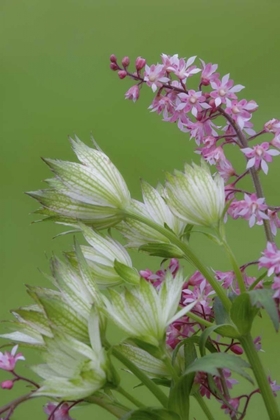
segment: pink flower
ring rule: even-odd
[[[226,289],[232,287],[234,279],[235,279],[235,275],[233,271],[223,272],[219,271],[215,271],[215,275],[218,281],[222,281],[222,286]]]
[[[159,64],[155,65],[154,64],[149,67],[148,65],[145,65],[144,80],[145,81],[147,85],[151,87],[153,92],[155,92],[158,88],[162,86],[162,83],[167,83],[171,80],[169,78],[165,76],[164,66]]]
[[[227,182],[230,177],[236,175],[236,173],[230,161],[225,158],[220,160],[219,160],[216,165],[216,167],[220,175],[221,175],[225,182]]]
[[[51,419],[49,420],[75,420],[69,416],[69,412],[70,408],[68,404],[69,403],[64,403],[61,405],[56,409],[56,408],[58,405],[58,403],[54,403],[50,402],[46,404],[44,408],[44,412],[49,416],[51,416]],[[53,415],[51,414],[54,413]]]
[[[235,100],[231,101],[233,102],[227,101],[227,107],[225,110],[226,113],[230,115],[234,121],[236,121],[240,128],[243,129],[245,125],[245,122],[251,119],[251,112],[255,111],[256,110],[258,106],[255,101],[251,101],[247,102],[244,98],[240,101]]]
[[[276,398],[276,392],[280,390],[280,386],[276,384],[276,380],[272,381],[271,377],[269,375],[268,379],[272,392],[273,390],[273,394]]]
[[[275,276],[277,277],[274,277],[274,281],[272,285],[272,289],[276,291],[275,292],[273,296],[273,298],[278,299],[280,299],[280,278],[279,276]]]
[[[268,242],[266,248],[262,254],[264,255],[259,259],[259,268],[263,267],[268,269],[268,271],[267,275],[269,276],[273,274],[279,274],[280,272],[280,250],[276,247],[277,246],[273,243]]]
[[[140,91],[139,92],[139,87],[138,85],[134,85],[129,89],[128,90],[125,94],[125,99],[128,99],[134,101],[132,102],[136,102],[138,100]]]
[[[210,147],[202,147],[199,151],[202,156],[203,156],[204,160],[210,164],[211,165],[215,165],[219,162],[225,160],[226,158],[223,151],[222,147],[218,146],[219,147],[212,146]]]
[[[177,55],[171,58],[171,62],[169,66],[166,68],[167,72],[173,72],[175,76],[179,78],[184,84],[186,81],[186,79],[192,75],[197,73],[201,71],[202,70],[196,67],[197,66],[192,65],[196,58],[196,56],[190,57],[186,62],[184,58],[179,59]]]
[[[267,210],[267,214],[269,218],[270,227],[273,235],[276,235],[277,233],[277,229],[280,228],[280,218],[279,220],[277,211],[273,211],[269,209]]]
[[[223,103],[226,103],[226,99],[236,99],[237,97],[235,93],[240,91],[245,87],[241,85],[239,85],[233,86],[233,80],[229,80],[229,74],[228,74],[224,76],[223,77],[221,81],[217,79],[213,80],[210,82],[212,89],[216,89],[214,91],[210,93],[210,97],[214,98],[216,107]]]
[[[271,144],[275,147],[279,149],[280,149],[280,130],[279,133],[278,131],[273,139],[272,138]]]
[[[25,360],[24,356],[20,353],[16,354],[17,348],[18,350],[18,345],[14,346],[11,352],[6,352],[4,353],[0,352],[0,369],[7,371],[13,371],[15,367],[17,360]]]
[[[266,123],[264,124],[264,128],[265,132],[270,132],[275,134],[280,131],[280,121],[276,119],[271,119]]]
[[[212,314],[212,300],[211,296],[214,292],[208,282],[204,278],[199,284],[194,286],[192,290],[188,288],[184,288],[182,291],[182,301],[183,305],[187,305],[195,301],[199,301],[198,302],[191,311],[197,312],[203,316]]]
[[[190,139],[195,138],[197,145],[204,143],[204,140],[205,136],[213,136],[217,135],[217,133],[214,129],[215,125],[208,119],[209,120],[205,120],[201,119],[203,120],[198,120],[195,122],[189,121],[186,125],[187,130],[190,132]]]
[[[265,212],[267,210],[267,206],[268,205],[264,204],[265,198],[257,198],[256,194],[252,194],[250,195],[244,194],[244,200],[237,201],[233,201],[230,205],[228,212],[234,219],[241,217],[249,221],[249,226],[252,227],[256,223],[260,225],[263,224],[263,219],[267,220],[269,218]]]
[[[196,118],[198,114],[198,112],[202,111],[202,109],[208,109],[212,107],[205,102],[206,98],[206,97],[202,95],[202,92],[200,91],[197,92],[193,90],[189,90],[188,93],[179,93],[178,96],[179,100],[180,98],[180,103],[177,105],[176,110],[179,111],[189,112],[190,111]]]
[[[206,86],[208,86],[209,85],[211,81],[212,81],[216,82],[219,77],[220,76],[219,73],[215,73],[219,65],[210,63],[206,64],[205,63],[201,58],[200,60],[201,62],[203,67],[201,75],[201,85]]]
[[[258,145],[252,147],[254,148],[249,148],[249,147],[241,149],[241,150],[244,154],[249,160],[248,160],[246,168],[248,169],[254,166],[257,170],[261,168],[266,175],[268,172],[268,166],[266,162],[271,162],[272,160],[272,156],[276,156],[280,154],[280,152],[274,149],[268,150],[270,146],[269,142],[265,142]]]
[[[256,350],[258,351],[262,351],[261,336],[257,336],[253,341],[254,341],[254,345]]]
[[[150,270],[148,269],[144,270],[140,270],[139,274],[140,273],[141,277],[153,284],[155,288],[157,288],[161,285],[164,280],[167,271],[169,270],[173,276],[173,278],[176,274],[179,268],[179,263],[178,259],[172,258],[167,269],[162,268],[154,273]]]
[[[224,409],[225,414],[229,414],[231,418],[235,416],[236,416],[238,409],[240,401],[239,398],[228,399],[228,403],[230,406],[230,408],[227,404],[223,403],[221,407],[223,409]]]

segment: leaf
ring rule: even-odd
[[[269,289],[260,289],[256,290],[253,290],[247,293],[250,295],[251,304],[258,307],[262,306],[267,312],[273,324],[276,331],[278,331],[279,327],[279,317],[273,296],[273,290]]]
[[[149,243],[139,247],[139,250],[149,253],[152,256],[157,256],[165,258],[181,258],[185,255],[184,254],[176,245],[165,243]]]
[[[252,305],[250,298],[248,293],[243,293],[236,297],[233,302],[230,313],[232,321],[233,321],[241,335],[245,335],[249,333],[254,319],[258,312],[258,309]]]
[[[140,278],[140,276],[136,269],[135,269],[124,264],[116,260],[114,262],[114,268],[116,272],[126,283],[130,284],[135,285],[139,284]]]
[[[205,356],[195,361],[189,366],[185,372],[187,374],[193,372],[202,371],[214,375],[219,376],[219,369],[223,369],[226,368],[237,373],[245,378],[250,382],[253,383],[251,378],[244,370],[244,368],[250,368],[250,365],[245,361],[239,357],[234,355],[230,355],[226,353],[213,353]]]
[[[233,325],[229,316],[222,303],[219,298],[216,297],[214,301],[214,305],[213,306],[214,310],[214,314],[216,323],[219,328],[215,328],[211,327],[209,327],[214,329],[211,332],[215,330],[219,334],[226,337],[234,338],[238,338],[240,335],[238,331],[234,325]]]
[[[190,403],[189,399],[195,375],[195,373],[191,373],[183,375],[178,382],[176,382],[175,386],[171,388],[170,392],[168,408],[175,411],[175,412],[180,413],[182,419],[189,418],[189,413]]]
[[[141,409],[129,412],[124,416],[120,419],[123,420],[180,420],[180,419],[179,415],[171,411],[165,409],[153,408],[144,408],[146,409]]]

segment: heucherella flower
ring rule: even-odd
[[[266,249],[262,252],[263,256],[259,259],[259,268],[265,268],[269,269],[267,275],[270,276],[273,274],[277,274],[276,275],[280,274],[280,251],[274,243],[269,243],[268,241]]]
[[[89,325],[89,330],[91,347],[68,335],[63,335],[57,334],[52,338],[45,338],[46,348],[42,355],[46,364],[31,367],[44,380],[42,385],[34,394],[34,396],[44,396],[68,400],[75,400],[87,397],[103,387],[106,382],[106,376],[107,362],[106,355],[101,343],[99,328],[99,323],[97,314],[93,313]]]
[[[235,219],[239,217],[243,218],[249,221],[249,227],[253,227],[255,223],[259,225],[263,225],[263,220],[268,220],[269,216],[264,212],[267,210],[267,206],[265,203],[265,198],[258,198],[256,194],[247,195],[249,194],[244,194],[244,200],[237,201],[233,201],[230,205],[228,212],[231,216]]]
[[[19,360],[25,360],[24,356],[20,353],[16,354],[18,347],[18,345],[15,345],[11,351],[12,352],[6,352],[4,353],[0,352],[0,369],[7,371],[12,371],[15,369],[16,363]]]
[[[238,97],[234,94],[240,91],[245,87],[241,85],[237,85],[233,86],[233,80],[229,79],[230,74],[226,74],[228,75],[223,76],[221,80],[217,79],[215,79],[210,82],[211,86],[214,91],[210,92],[210,95],[214,100],[216,107],[217,107],[223,103],[228,103],[229,98],[230,99],[235,99]]]
[[[84,237],[90,246],[81,246],[81,249],[92,274],[97,284],[103,287],[109,287],[123,282],[122,278],[117,273],[114,268],[115,261],[132,268],[132,262],[128,253],[120,243],[108,236],[103,236],[85,225],[79,224]],[[66,253],[66,255],[71,262],[75,263],[76,260],[75,253]]]
[[[168,206],[175,215],[186,222],[194,225],[213,226],[217,225],[221,219],[224,210],[225,204],[224,182],[221,176],[217,173],[213,178],[208,166],[202,161],[201,166],[195,165],[185,165],[184,172],[175,171],[173,175],[167,173],[167,179],[165,187],[165,198]]]
[[[54,179],[46,180],[51,188],[27,193],[43,204],[43,208],[36,212],[42,214],[57,221],[75,223],[78,219],[97,228],[102,228],[114,225],[123,219],[125,209],[129,207],[130,201],[130,193],[123,178],[117,169],[106,155],[101,151],[88,147],[75,136],[75,140],[70,139],[73,149],[81,163],[76,163],[47,159],[45,161],[56,175]]]
[[[69,413],[70,407],[68,403],[64,403],[58,406],[60,407],[56,408],[59,404],[57,403],[50,402],[46,404],[44,408],[44,412],[49,416],[51,416],[52,414],[51,420],[75,420],[69,416]]]
[[[272,162],[272,156],[279,156],[280,152],[274,149],[269,149],[270,145],[267,141],[262,143],[258,145],[252,147],[254,148],[247,147],[242,149],[241,150],[248,159],[247,165],[246,168],[249,169],[254,166],[257,170],[261,168],[266,175],[268,172],[268,168],[267,161],[268,163]]]
[[[165,279],[158,291],[150,283],[141,278],[140,284],[120,294],[114,290],[110,290],[110,299],[104,296],[105,311],[110,319],[131,337],[139,339],[147,343],[157,346],[163,342],[168,325],[181,317],[191,310],[196,303],[196,301],[178,311],[178,307],[181,296],[182,286],[184,282],[183,272],[179,270],[174,278],[170,272],[167,272]]]
[[[156,189],[151,186],[146,182],[142,181],[141,185],[144,204],[135,200],[132,200],[131,211],[144,217],[147,218],[163,227],[166,225],[178,236],[182,235],[187,224],[174,215],[171,211],[163,198],[164,188],[159,184]],[[154,229],[136,220],[127,218],[125,222],[120,223],[117,228],[128,240],[127,246],[132,247],[139,247],[144,244],[157,242],[158,243],[167,243],[170,241],[162,234],[161,234]]]

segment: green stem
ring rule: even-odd
[[[132,411],[127,407],[126,407],[119,403],[113,402],[108,402],[107,398],[105,398],[101,396],[91,396],[85,399],[85,401],[98,405],[106,410],[112,414],[119,419],[124,417],[129,411]]]
[[[168,398],[155,383],[145,374],[132,362],[128,359],[120,352],[116,349],[117,348],[112,347],[112,354],[120,361],[139,379],[154,395],[162,405],[166,408],[168,405]]]
[[[189,318],[206,327],[213,327],[211,326],[215,325],[210,322],[191,312],[188,312],[187,315]]]
[[[171,356],[167,353],[165,345],[163,345],[159,348],[161,355],[161,359],[167,368],[170,374],[170,375],[174,382],[175,383],[179,380],[179,376],[176,370],[172,364],[170,357]]]
[[[193,395],[195,396],[194,397],[197,401],[204,413],[205,414],[207,419],[210,420],[215,420],[215,419],[209,409],[204,400],[201,396],[201,395],[197,393]]]
[[[261,393],[263,399],[267,410],[268,415],[270,420],[280,420],[280,415],[279,410],[274,396],[272,391],[262,364],[260,360],[259,356],[255,348],[254,343],[250,334],[240,337],[240,342],[245,352],[252,369]]]
[[[194,265],[201,273],[207,280],[222,302],[228,313],[231,306],[231,301],[227,296],[224,290],[220,284],[215,278],[210,271],[200,260],[186,243],[181,241],[174,233],[149,219],[140,215],[132,213],[128,213],[127,217],[138,221],[148,226],[149,226],[163,235],[173,244],[177,246],[184,254],[187,261],[191,261]]]
[[[135,398],[129,393],[126,391],[120,386],[115,390],[122,395],[128,400],[134,404],[136,406],[140,408],[145,407],[145,405],[143,404]]]

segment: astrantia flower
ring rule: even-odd
[[[120,294],[114,290],[110,290],[110,300],[104,297],[107,315],[117,325],[131,337],[134,337],[151,344],[157,346],[163,341],[168,325],[188,312],[197,303],[195,302],[185,307],[177,313],[184,279],[181,269],[174,278],[170,272],[167,272],[165,279],[159,290],[155,289],[152,284],[143,279],[140,280],[140,284]]]
[[[221,219],[225,205],[224,182],[218,173],[213,178],[208,167],[203,161],[200,166],[193,164],[193,166],[185,165],[184,172],[175,171],[174,175],[168,174],[165,189],[165,196],[167,204],[175,215],[188,223],[196,225],[213,226],[217,225]]]
[[[43,209],[37,212],[48,216],[55,220],[66,222],[74,222],[78,219],[97,228],[111,226],[122,220],[124,211],[130,205],[130,194],[123,178],[117,169],[106,155],[99,150],[93,149],[85,145],[76,136],[75,140],[71,140],[73,149],[81,163],[76,163],[47,159],[45,160],[57,177],[47,181],[51,188],[27,193],[35,198],[43,205]]]

